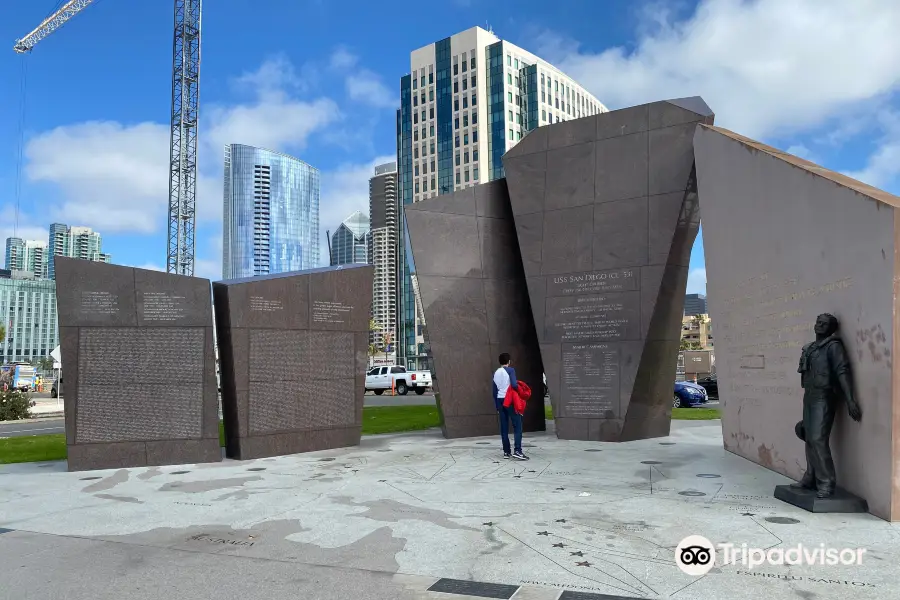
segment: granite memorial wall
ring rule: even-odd
[[[445,436],[451,438],[497,434],[497,414],[492,397],[492,376],[502,352],[510,353],[518,377],[532,387],[534,394],[528,403],[523,421],[524,431],[541,431],[545,429],[541,357],[533,322],[505,180],[499,180],[405,206],[405,215],[417,292],[424,311],[427,335],[432,354]]]
[[[725,449],[795,479],[801,479],[807,464],[803,443],[793,430],[803,413],[803,395],[798,367],[802,346],[815,338],[811,327],[820,313],[834,314],[841,324],[840,335],[851,359],[856,398],[863,410],[861,423],[852,422],[842,401],[830,439],[839,486],[867,500],[870,512],[885,519],[900,520],[900,435],[900,365],[893,362],[900,326],[897,316],[900,305],[900,198],[721,128],[699,126],[694,139],[708,283],[708,300],[714,331]]]
[[[204,279],[56,256],[56,289],[62,362],[65,372],[65,420],[69,471],[220,461],[221,457],[210,282]]]
[[[557,435],[563,439],[621,441],[668,435],[684,298],[691,250],[700,222],[694,173],[693,135],[698,123],[713,123],[713,113],[702,99],[695,97],[648,104],[536,128],[504,155],[503,161],[532,311],[553,405]]]
[[[366,265],[346,265],[336,267],[217,282],[213,286],[222,378],[222,399],[227,456],[236,459],[251,459],[357,445],[360,441],[369,336],[369,321],[372,298],[373,267]]]

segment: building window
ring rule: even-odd
[[[542,110],[542,121],[546,121],[547,120],[546,115],[546,110]]]
[[[459,148],[460,146],[460,136],[457,134],[455,137],[455,147]]]
[[[435,143],[433,140],[430,145],[430,154],[435,154]]]
[[[431,171],[432,173],[436,172],[435,166],[435,162],[433,159],[431,162]]]
[[[469,143],[469,137],[468,133],[465,133],[464,136],[464,145],[468,145]]]
[[[460,173],[457,171],[455,175],[455,181],[458,186],[461,182],[460,181]]]
[[[521,140],[521,132],[517,132],[517,140]]]
[[[459,88],[458,81],[454,81],[454,93],[458,93],[459,92]]]
[[[455,164],[456,166],[460,166],[460,154],[457,152],[455,156]]]
[[[454,76],[458,75],[459,66],[458,64],[454,64],[453,67],[453,74]]]
[[[559,90],[559,84],[558,80],[554,80],[554,91],[558,92]]]
[[[477,162],[478,160],[478,150],[476,147],[473,151],[473,162]],[[477,132],[473,132],[473,138],[476,133]]]
[[[514,136],[514,133],[512,129],[509,129],[509,139],[512,140],[513,140]]]
[[[473,177],[476,182],[479,178],[479,170],[477,166],[473,168]]]
[[[519,77],[516,77],[515,79],[515,83],[516,87],[519,87],[520,85],[520,81]]]
[[[516,122],[520,125],[522,125],[523,124],[522,117],[520,113],[516,113]]]
[[[512,110],[509,110],[508,113],[508,119],[511,123],[513,120],[513,114]]]
[[[512,64],[512,59],[511,55],[508,54],[507,57],[507,62],[508,66],[511,66]]]
[[[542,87],[545,83],[545,77],[544,73],[541,73],[541,78],[540,83]]]
[[[477,143],[478,141],[478,134],[477,130],[473,130],[472,133],[472,139],[473,143]]]
[[[514,61],[515,68],[518,69],[519,67],[519,61],[520,60],[516,59]]]
[[[458,117],[454,119],[454,129],[459,129],[459,119]]]
[[[508,73],[507,76],[509,86],[510,85],[512,85],[512,75]]]
[[[474,49],[472,52],[473,54],[470,59],[470,65],[473,70],[476,68],[476,58],[474,55]]]
[[[414,168],[414,174],[415,176],[419,176],[419,166],[417,163]]]
[[[417,111],[415,114],[414,112],[414,124],[418,124],[419,120],[419,116]]]
[[[470,152],[466,151],[464,153],[464,163],[467,164],[469,163],[469,153]]]
[[[414,158],[419,158],[419,150],[417,145],[414,149]]]
[[[469,123],[469,119],[468,114],[464,114],[463,119],[463,125],[464,127],[468,127]]]
[[[414,131],[414,141],[418,141],[419,139],[419,131],[420,130],[416,129]]]
[[[413,99],[413,106],[416,107],[418,106],[418,96],[414,96]]]
[[[434,100],[434,90],[432,89],[430,90],[429,91],[429,100],[432,101]],[[423,101],[424,103],[424,98]]]
[[[473,112],[472,115],[472,119],[471,121],[473,125],[476,124],[477,124],[477,112]]]
[[[417,179],[415,182],[415,192],[417,195],[420,191],[420,187],[419,182]]]
[[[512,92],[508,92],[508,102],[511,103],[513,102],[513,97]]]
[[[465,182],[469,182],[470,180],[470,175],[468,167],[467,169],[466,167],[464,176]]]
[[[424,75],[422,75],[421,78],[421,87],[425,87],[426,83],[426,79]]]
[[[467,84],[468,80],[464,78],[462,81],[462,87],[464,91],[468,89]]]
[[[559,108],[559,99],[557,98],[555,98],[555,106],[558,110]]]
[[[424,90],[423,91],[421,94],[421,103],[424,105],[426,101],[426,98]],[[433,90],[432,93],[433,95]]]
[[[429,82],[429,84],[433,84],[434,82],[434,76],[433,71],[431,74],[430,72],[428,76]]]
[[[473,93],[471,97],[471,104],[472,106],[476,106],[477,102],[477,98],[475,94]]]
[[[434,109],[432,106],[429,110],[429,117],[432,119],[434,119],[435,114],[434,113]]]
[[[433,176],[431,179],[431,188],[432,190],[436,190],[435,178]]]
[[[432,125],[430,127],[430,135],[432,138],[435,134],[435,127],[436,126]]]
[[[459,101],[457,97],[455,100],[454,98],[454,111],[458,111],[459,109]]]
[[[476,86],[476,77],[477,76],[473,75],[471,77],[471,85],[474,89]]]
[[[417,79],[413,79],[412,84],[412,89],[417,89],[418,80]]]
[[[468,96],[463,96],[463,109],[468,108]],[[456,102],[458,107],[458,99]]]
[[[546,103],[546,92],[542,91],[541,94],[541,101],[545,103]]]
[[[462,71],[465,72],[467,71],[467,63],[466,59],[463,59],[462,62]]]

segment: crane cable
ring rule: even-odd
[[[18,126],[18,141],[16,169],[14,223],[13,232],[13,237],[17,237],[21,199],[22,175],[24,148],[24,139],[26,116],[27,72],[27,53],[22,55],[21,71],[20,76],[20,110]]]

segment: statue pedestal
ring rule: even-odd
[[[789,485],[777,485],[774,494],[775,498],[813,513],[863,513],[868,512],[867,501],[838,487],[832,496],[827,498],[816,498],[816,490],[793,488]]]

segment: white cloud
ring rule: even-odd
[[[808,160],[815,162],[812,152],[803,144],[795,144],[787,148],[786,152],[795,156]]]
[[[103,233],[132,232],[143,234],[157,233],[165,228],[168,206],[170,125],[150,122],[127,124],[111,121],[93,121],[59,127],[32,137],[26,146],[26,174],[30,181],[51,184],[59,191],[59,200],[51,207],[49,219],[89,225]],[[257,71],[243,74],[235,80],[235,85],[252,93],[252,101],[234,105],[211,105],[202,109],[197,190],[197,221],[221,222],[222,213],[222,149],[226,143],[243,143],[279,150],[298,150],[305,147],[310,136],[341,117],[337,105],[330,99],[299,100],[291,93],[303,86],[290,62],[280,56],[263,63]]]
[[[845,115],[854,105],[895,91],[900,83],[900,4],[894,0],[791,0],[702,0],[688,19],[675,23],[665,10],[656,10],[654,22],[645,21],[634,48],[614,47],[597,54],[582,50],[576,43],[552,34],[541,35],[539,52],[583,85],[612,109],[669,98],[702,95],[716,113],[717,123],[755,138],[817,126],[829,118]]]
[[[392,108],[399,107],[399,97],[386,86],[377,74],[367,69],[362,69],[349,75],[345,79],[345,84],[349,97],[353,100],[381,108]]]
[[[147,263],[139,265],[129,265],[142,269],[162,272],[166,272],[166,266],[162,266],[154,263]]]
[[[329,66],[333,69],[348,69],[354,67],[358,61],[358,57],[345,47],[338,47],[331,56],[329,62]]]
[[[858,171],[846,173],[850,176],[873,186],[885,189],[894,187],[900,174],[900,113],[888,113],[880,114],[879,120],[882,124],[885,133],[874,152],[870,155],[864,168]]]
[[[693,293],[706,294],[706,286],[707,282],[706,273],[706,269],[702,267],[694,268],[689,271],[687,284],[686,293]]]
[[[320,263],[324,265],[328,263],[328,250],[325,232],[329,230],[333,233],[343,220],[352,213],[358,210],[369,215],[369,179],[374,176],[374,166],[397,160],[394,155],[378,156],[367,163],[344,165],[332,171],[322,172],[321,182],[320,213],[319,219],[320,227]]]

